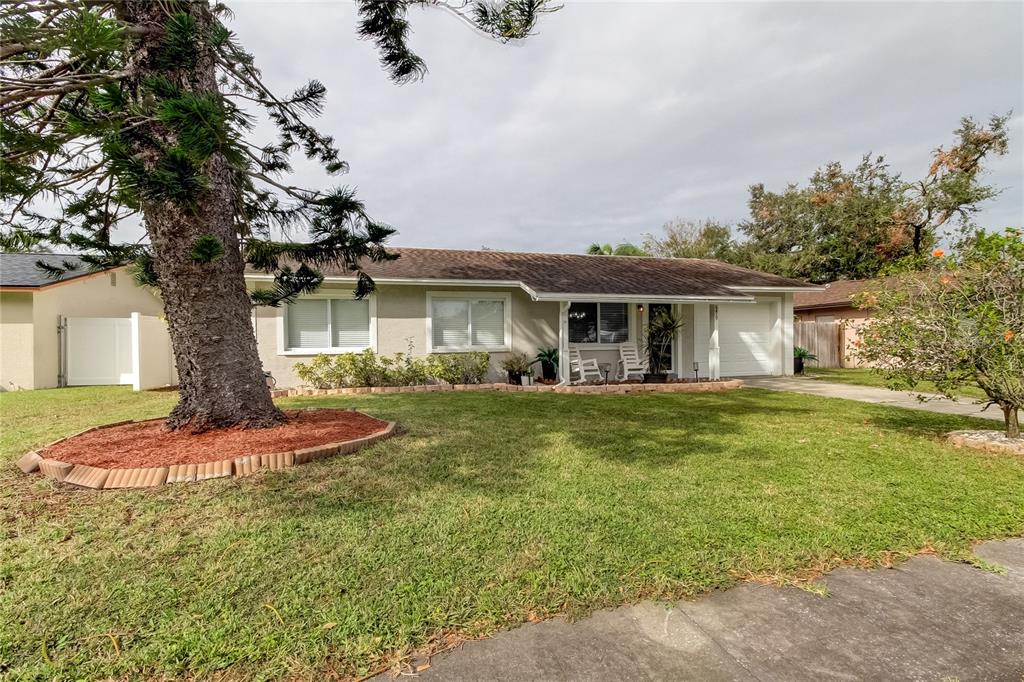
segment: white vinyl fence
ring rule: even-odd
[[[128,318],[103,318],[69,317],[62,321],[60,343],[60,374],[64,386],[102,385],[132,385],[136,391],[175,385],[177,380],[166,323],[160,318],[133,313]]]

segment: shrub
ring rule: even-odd
[[[319,354],[307,362],[296,363],[295,370],[298,377],[305,383],[319,389],[334,388],[423,385],[432,380],[453,384],[480,383],[485,379],[489,369],[489,353],[475,353],[435,355],[426,358],[417,358],[411,352],[397,353],[392,356],[379,355],[368,349],[358,353],[346,353],[334,355]]]
[[[334,360],[339,357],[323,354],[319,354],[307,363],[303,362],[296,363],[294,368],[297,375],[303,382],[319,389],[332,388],[343,386],[343,376]]]
[[[471,384],[482,383],[489,371],[490,357],[487,352],[471,352],[455,354],[435,354],[428,357],[429,373],[431,377],[441,383],[456,384]]]

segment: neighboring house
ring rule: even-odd
[[[148,333],[162,311],[161,301],[148,290],[138,286],[123,267],[93,272],[73,254],[20,254],[0,253],[0,390],[4,391],[102,383],[133,384],[138,373],[133,371],[132,342],[132,312],[144,316],[142,333]],[[167,347],[157,337],[146,344],[147,351],[140,360],[150,360],[166,370]],[[77,269],[57,279],[51,278],[35,265],[39,259],[61,267],[65,263],[77,265]]]
[[[288,306],[254,308],[253,321],[261,362],[282,387],[301,385],[293,366],[320,353],[358,352],[367,349],[384,354],[412,351],[416,355],[482,350],[491,353],[493,378],[500,377],[499,364],[505,353],[521,352],[534,356],[541,347],[558,347],[565,358],[571,346],[604,364],[614,378],[620,344],[631,343],[642,349],[644,324],[653,310],[669,306],[684,323],[672,347],[672,373],[682,378],[739,376],[792,374],[793,294],[815,288],[800,282],[713,261],[629,257],[397,248],[398,260],[367,264],[364,270],[376,280],[377,290],[363,301],[352,298],[355,279],[350,272],[327,268],[322,288]],[[33,266],[39,255],[3,254],[0,261],[2,380],[5,390],[82,383],[74,370],[85,358],[102,363],[109,383],[133,383],[147,388],[154,382],[140,380],[138,368],[167,366],[172,356],[154,321],[161,311],[159,300],[120,270],[68,276],[55,283]],[[132,332],[133,366],[125,372],[124,352],[110,349],[111,344],[73,333],[85,324],[116,337],[134,312],[143,332],[152,327],[151,342]],[[251,290],[271,285],[271,277],[255,271],[245,274]],[[61,382],[62,340],[67,359],[65,376]],[[58,318],[70,323],[58,338]],[[567,379],[568,363],[561,363],[562,379]],[[108,322],[84,322],[82,318],[105,318]],[[95,383],[101,372],[92,372],[87,382]]]
[[[857,308],[852,301],[852,297],[878,284],[878,280],[866,279],[862,280],[840,280],[827,284],[821,290],[796,293],[794,297],[794,313],[801,322],[824,322],[840,324],[839,335],[841,367],[863,367],[851,354],[860,335],[863,324],[871,317],[870,310]]]
[[[794,294],[794,310],[799,320],[812,321],[827,321],[862,320],[870,317],[870,312],[856,307],[851,300],[851,297],[864,291],[878,281],[870,279],[862,280],[838,280],[825,285],[817,291],[808,291]]]
[[[476,350],[490,351],[495,378],[499,360],[508,352],[524,352],[532,357],[540,347],[560,347],[563,359],[571,345],[608,367],[614,378],[620,343],[633,343],[642,348],[642,329],[653,307],[670,306],[685,323],[672,347],[672,372],[682,378],[693,378],[695,365],[701,377],[792,374],[793,294],[813,287],[803,283],[714,261],[633,257],[395,248],[398,260],[367,264],[365,268],[377,283],[377,291],[365,301],[354,301],[351,295],[355,280],[349,272],[328,269],[320,291],[282,308],[255,309],[257,341],[263,365],[284,386],[298,385],[293,365],[320,352],[337,353],[370,349],[383,354],[411,351],[418,355]],[[249,273],[250,287],[269,286],[270,277]],[[567,363],[562,362],[562,379],[567,379]]]

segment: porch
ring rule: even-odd
[[[718,380],[725,377],[789,375],[793,373],[793,330],[792,297],[789,293],[773,296],[739,296],[726,300],[661,299],[645,300],[597,297],[559,301],[558,347],[560,358],[569,359],[571,351],[578,351],[582,361],[594,360],[608,380],[623,379],[619,350],[624,346],[634,346],[644,357],[644,331],[651,316],[662,310],[669,311],[682,323],[671,342],[669,376],[678,379]],[[578,383],[582,380],[567,360],[559,363],[559,382]]]

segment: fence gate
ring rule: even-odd
[[[805,349],[817,356],[818,362],[808,363],[810,367],[838,368],[843,366],[843,326],[837,321],[796,321],[794,331],[794,345]]]
[[[67,318],[61,339],[64,346],[62,354],[65,361],[64,370],[68,386],[121,384],[133,384],[133,375],[131,318]]]

